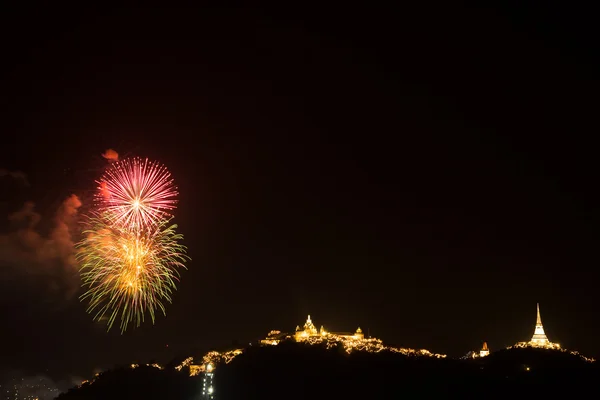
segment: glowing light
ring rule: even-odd
[[[157,309],[166,314],[165,303],[171,303],[171,295],[179,278],[179,268],[185,268],[184,262],[188,259],[185,247],[177,242],[183,237],[175,232],[177,225],[170,225],[168,220],[159,221],[153,228],[142,232],[125,229],[119,226],[112,226],[109,219],[100,214],[88,220],[89,228],[84,233],[84,238],[77,244],[81,279],[87,291],[81,296],[81,300],[89,300],[88,312],[95,314],[94,319],[98,320],[105,316],[108,317],[108,330],[112,327],[116,319],[120,316],[120,324],[122,333],[130,323],[135,323],[138,327],[144,320],[147,312],[154,323]]]
[[[335,333],[326,331],[322,326],[318,333],[309,315],[302,331],[298,326],[294,335],[287,335],[286,338],[311,345],[324,345],[328,348],[333,348],[341,345],[347,353],[358,351],[377,353],[383,351],[390,351],[390,352],[416,356],[428,356],[445,359],[446,355],[440,354],[436,354],[424,349],[418,350],[407,348],[398,348],[389,346],[385,346],[381,340],[374,338],[365,338],[361,329],[359,328],[353,333]],[[281,335],[281,331],[271,331],[267,337],[261,341],[262,344],[269,345],[278,345],[283,339],[276,337]]]
[[[96,197],[100,211],[109,215],[113,223],[124,227],[142,229],[152,225],[165,218],[170,218],[172,210],[176,208],[176,197],[178,193],[170,174],[163,165],[145,159],[134,158],[112,163],[98,182],[100,191]]]
[[[584,356],[577,351],[561,348],[559,344],[550,342],[544,345],[539,344],[534,342],[520,342],[512,346],[507,347],[507,349],[524,348],[532,348],[543,349],[562,352],[577,356],[587,362],[594,362],[597,361],[593,358]]]
[[[177,190],[167,169],[160,164],[146,159],[133,158],[112,162],[99,181],[96,199],[98,209],[92,213],[82,240],[77,244],[81,279],[87,290],[80,299],[89,301],[87,312],[95,313],[94,320],[106,317],[109,331],[119,316],[122,333],[131,322],[140,325],[148,313],[153,323],[157,310],[166,315],[165,303],[171,303],[171,295],[179,278],[179,270],[188,259],[185,246],[178,243],[183,237],[175,232],[178,225],[170,224],[171,213],[176,207]]]
[[[187,366],[190,366],[193,361],[193,357],[188,357],[179,365],[174,368],[178,371],[181,371],[181,369]]]

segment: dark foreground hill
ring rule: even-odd
[[[589,363],[576,356],[562,352],[538,349],[515,349],[499,351],[485,358],[474,360],[437,359],[430,357],[408,357],[392,353],[355,353],[350,355],[317,347],[309,347],[291,343],[270,348],[252,349],[221,368],[215,378],[221,400],[246,398],[277,399],[284,395],[286,399],[300,399],[309,394],[311,398],[334,399],[379,399],[402,398],[486,398],[547,395],[553,398],[560,392],[572,396],[582,393],[591,393],[600,374],[596,363]]]
[[[485,358],[472,360],[439,359],[428,357],[409,357],[389,352],[347,354],[341,349],[330,349],[293,343],[284,343],[271,347],[251,347],[228,364],[218,366],[215,372],[215,400],[262,399],[327,399],[468,398],[555,398],[560,395],[572,398],[595,393],[595,383],[600,377],[598,363],[589,363],[576,356],[556,351],[536,349],[515,349],[499,351]],[[150,367],[118,369],[104,373],[95,382],[60,396],[59,400],[117,399],[154,399],[185,400],[200,399],[201,377],[188,377],[185,370],[178,372],[169,368],[162,370]]]
[[[116,368],[102,373],[91,382],[84,384],[58,396],[59,400],[132,400],[143,399],[150,400],[157,399],[190,400],[198,400],[201,387],[201,377],[189,377],[189,370],[180,372],[173,369],[160,369],[150,366],[141,366],[134,369],[127,367]]]

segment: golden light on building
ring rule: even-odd
[[[540,348],[560,351],[577,356],[588,362],[596,362],[594,358],[585,357],[577,351],[574,351],[561,348],[560,344],[549,341],[545,333],[542,323],[540,312],[539,303],[537,305],[537,315],[534,333],[530,341],[526,342],[520,342],[512,346],[508,347],[508,349],[517,348]]]
[[[294,334],[285,334],[277,330],[271,331],[265,339],[261,340],[261,344],[266,345],[276,345],[285,340],[293,340],[297,342],[313,345],[323,344],[328,348],[335,347],[341,345],[347,353],[358,351],[374,352],[387,351],[408,355],[414,355],[431,356],[441,358],[447,357],[442,354],[436,354],[424,349],[420,350],[405,348],[397,348],[389,346],[385,346],[382,341],[376,338],[365,338],[362,330],[359,326],[355,332],[329,332],[322,325],[318,332],[309,314],[303,328],[297,326]]]
[[[284,333],[278,330],[271,330],[265,339],[260,340],[261,345],[271,346],[280,344],[283,340],[291,340],[311,345],[324,345],[328,348],[333,348],[341,345],[347,353],[358,351],[375,353],[386,351],[411,356],[425,356],[445,359],[446,355],[433,353],[425,349],[418,350],[407,348],[398,348],[384,345],[380,339],[374,338],[365,338],[362,330],[359,326],[354,333],[334,332],[329,332],[322,326],[317,330],[309,315],[302,329],[298,326],[293,334],[289,333]],[[212,351],[205,354],[201,364],[194,364],[194,360],[191,356],[174,368],[180,372],[185,366],[190,366],[190,375],[194,376],[204,373],[213,373],[219,364],[229,364],[234,358],[243,353],[243,348],[225,352]]]
[[[303,342],[310,338],[320,337],[321,338],[329,338],[327,337],[342,339],[348,339],[361,340],[365,338],[360,327],[353,333],[338,333],[326,331],[322,325],[318,332],[312,321],[310,315],[308,315],[306,323],[304,325],[304,329],[302,329],[298,326],[294,335],[294,339],[298,342]],[[270,345],[275,339],[269,339],[269,336],[262,341],[268,341]],[[280,331],[270,331],[273,332],[278,332],[280,335]]]
[[[540,313],[539,302],[537,305],[537,316],[536,323],[533,336],[529,342],[521,342],[517,343],[514,347],[531,347],[551,349],[559,349],[561,348],[560,344],[551,342],[548,339],[545,333],[542,322]]]
[[[195,376],[199,375],[202,371],[201,366],[197,365],[191,365],[189,366],[190,370],[190,376]]]
[[[203,356],[201,364],[194,364],[194,357],[187,357],[182,363],[175,367],[176,371],[181,371],[184,367],[189,366],[191,376],[195,376],[201,373],[207,372],[209,373],[214,372],[218,364],[227,364],[233,360],[237,356],[243,353],[243,349],[237,349],[232,351],[222,352],[212,351],[207,353]]]
[[[483,346],[479,353],[479,356],[482,357],[488,356],[490,352],[487,345],[487,342],[485,342],[484,341]]]

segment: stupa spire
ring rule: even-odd
[[[304,326],[304,331],[308,333],[310,335],[315,335],[317,334],[317,330],[312,321],[310,315],[308,315],[307,320]]]
[[[531,340],[531,342],[537,345],[547,345],[549,342],[545,334],[541,319],[541,316],[539,308],[539,303],[537,303],[537,316],[534,334]]]

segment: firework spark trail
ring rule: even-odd
[[[114,224],[133,229],[146,229],[163,219],[171,217],[171,213],[176,207],[177,190],[167,169],[159,163],[152,162],[147,159],[133,158],[113,163],[98,182],[99,186],[99,193],[97,197],[100,210],[106,213]]]
[[[81,276],[83,283],[89,289],[80,299],[89,300],[88,313],[95,313],[95,321],[107,315],[109,330],[120,315],[122,333],[131,322],[138,326],[144,321],[144,316],[147,311],[154,322],[157,309],[166,315],[165,302],[171,303],[171,295],[176,288],[176,283],[179,279],[179,268],[185,268],[184,262],[189,259],[185,253],[187,248],[177,242],[182,239],[182,235],[176,233],[176,225],[171,225],[169,220],[159,221],[151,230],[147,230],[142,233],[112,225],[106,214],[93,216],[89,221],[90,229],[84,232],[85,237],[78,245],[78,258],[81,264]]]
[[[82,284],[88,289],[80,298],[88,301],[87,311],[94,315],[95,320],[108,319],[108,331],[119,318],[122,334],[130,323],[140,326],[148,313],[154,324],[157,311],[166,315],[166,303],[170,303],[172,294],[176,289],[176,284],[179,279],[179,270],[189,258],[186,254],[186,248],[178,242],[184,237],[176,232],[177,225],[171,224],[172,212],[176,207],[177,190],[169,172],[163,165],[145,159],[135,158],[117,161],[116,151],[112,162],[97,184],[99,191],[96,197],[97,209],[89,217],[83,239],[77,244]]]

